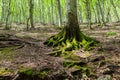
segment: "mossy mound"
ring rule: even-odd
[[[0,80],[12,80],[12,77],[10,76],[12,72],[12,70],[5,68],[0,68]]]
[[[65,62],[64,60],[63,66],[67,68],[68,68],[69,72],[72,74],[75,79],[76,79],[76,77],[80,79],[84,77],[84,76],[91,77],[89,76],[94,76],[94,72],[92,68],[89,66],[88,65],[88,64],[82,61],[76,61],[66,60]]]
[[[5,68],[1,68],[0,71],[0,76],[5,76],[11,73],[11,71],[10,70]]]
[[[54,47],[55,51],[54,51],[48,54],[52,56],[62,57],[66,60],[63,63],[63,67],[67,68],[72,76],[74,76],[74,79],[77,80],[83,78],[84,76],[91,77],[89,76],[94,76],[94,72],[93,72],[91,67],[89,67],[87,63],[83,62],[80,61],[80,57],[75,54],[74,50],[76,50],[80,48],[85,50],[87,51],[91,50],[96,47],[99,42],[99,41],[96,40],[90,37],[86,36],[82,33],[81,32],[78,38],[78,36],[76,37],[77,36],[73,37],[69,37],[63,29],[63,31],[56,35],[52,36],[45,42],[43,43],[46,45]]]
[[[97,44],[98,43],[100,43],[98,41],[90,37],[85,36],[83,33],[80,33],[79,39],[80,38],[78,41],[75,37],[69,38],[68,36],[64,30],[63,31],[56,35],[52,36],[46,41],[45,40],[44,44],[50,46],[57,47],[57,49],[61,49],[61,51],[70,51],[75,50],[80,48],[84,48],[84,50],[90,50],[94,48]]]
[[[16,47],[7,47],[3,48],[0,48],[0,61],[2,59],[6,59],[11,60],[15,57],[13,56],[16,56],[17,52],[13,49]]]
[[[75,38],[76,37],[69,38],[65,31],[63,29],[63,31],[56,35],[52,36],[47,40],[44,42],[45,45],[54,47],[54,51],[50,53],[49,54],[49,55],[54,56],[60,56],[64,57],[72,55],[72,56],[75,54],[71,54],[70,55],[71,51],[76,50],[80,48],[86,50],[87,51],[91,50],[95,48],[99,42],[99,41],[96,40],[90,37],[86,36],[82,33],[80,33],[79,39]]]
[[[43,80],[47,79],[48,80],[47,77],[48,79],[48,75],[51,70],[52,69],[46,68],[44,68],[39,70],[35,70],[31,68],[21,68],[23,69],[19,69],[18,73],[19,75],[18,80],[20,80],[24,78],[24,80]]]

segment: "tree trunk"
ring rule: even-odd
[[[5,8],[6,8],[5,4],[5,0],[2,0],[2,5],[1,18],[1,24],[4,23],[5,19],[4,21],[5,17]]]
[[[101,4],[100,0],[98,0],[98,4],[101,16],[101,26],[105,25],[104,15],[104,11],[101,5]],[[104,4],[103,3],[103,5],[104,5]]]
[[[97,1],[96,3],[96,7],[97,15],[97,19],[98,25],[101,25],[100,14],[98,3]]]
[[[113,1],[114,0],[110,0],[111,3],[114,8],[114,12],[118,22],[120,21],[119,16],[117,12],[116,7]]]
[[[8,6],[7,9],[6,21],[5,25],[5,29],[8,30],[10,29],[10,27],[8,23],[9,22],[9,18],[11,13],[10,11],[11,7],[10,8],[11,4],[11,0],[9,0]]]
[[[80,0],[78,0],[78,16],[79,14],[78,21],[79,23],[83,23],[83,18],[82,13],[82,9],[81,5],[82,7]]]
[[[93,5],[92,4],[92,8],[95,16],[94,15],[95,19],[95,23],[97,23],[97,14],[95,9]]]
[[[31,29],[34,29],[33,16],[34,5],[34,1],[33,0],[29,0],[29,16],[27,20],[27,30],[29,30],[29,22],[30,20],[30,25]]]
[[[59,19],[59,26],[62,26],[62,20],[61,7],[60,0],[57,0],[58,9]]]
[[[64,48],[65,51],[68,50],[78,49],[80,47],[85,47],[83,48],[88,49],[91,44],[93,45],[93,44],[97,42],[92,39],[93,38],[87,37],[80,31],[77,17],[77,5],[76,7],[77,1],[75,0],[66,0],[66,11],[67,11],[66,15],[67,13],[66,17],[67,21],[66,19],[66,25],[60,33],[49,38],[44,44],[47,44],[49,46],[62,46],[60,47]]]
[[[91,24],[91,7],[90,3],[91,5],[91,0],[87,0],[85,1],[86,7],[86,19],[88,24],[86,25],[91,29],[92,29]]]
[[[67,15],[66,19],[67,17],[66,23],[66,27],[65,25],[66,34],[68,35],[66,35],[68,39],[72,40],[74,38],[79,41],[80,39],[79,35],[80,37],[80,31],[77,17],[77,11],[76,0],[66,0],[67,5],[66,3],[67,11]]]
[[[34,0],[30,0],[30,5],[29,3],[30,6],[29,11],[29,15],[31,28],[35,29],[34,28],[33,17],[34,4]]]

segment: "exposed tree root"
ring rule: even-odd
[[[75,50],[80,48],[84,48],[84,50],[90,50],[95,46],[97,46],[95,45],[99,42],[98,41],[92,38],[88,37],[81,33],[80,34],[79,38],[81,39],[79,41],[75,38],[74,37],[69,39],[67,36],[68,36],[64,30],[63,31],[56,35],[52,36],[45,42],[43,43],[46,45],[55,47],[59,48],[57,49],[63,51],[61,52],[66,51],[70,51]]]
[[[45,42],[43,43],[49,46],[56,47],[56,51],[54,51],[50,53],[49,54],[49,55],[54,56],[59,56],[64,58],[65,59],[64,63],[64,67],[66,67],[66,68],[71,71],[69,71],[72,76],[75,76],[77,73],[77,77],[81,78],[85,75],[90,76],[94,75],[92,69],[86,64],[88,63],[83,63],[86,61],[82,62],[79,61],[81,61],[79,56],[78,56],[73,52],[71,51],[73,50],[80,49],[78,48],[83,48],[85,50],[90,50],[92,49],[97,45],[98,41],[92,38],[85,36],[81,31],[76,37],[76,33],[75,35],[73,34],[66,34],[70,32],[66,32],[66,30],[64,30],[58,34],[51,37]],[[65,62],[68,60],[70,60],[69,62]]]

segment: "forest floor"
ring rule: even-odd
[[[49,25],[44,25],[36,24],[37,29],[36,30],[28,31],[20,30],[18,29],[23,25],[15,25],[15,27],[11,30],[6,30],[0,29],[0,80],[66,80],[85,80],[83,79],[94,80],[96,79],[101,80],[105,80],[103,79],[106,75],[108,77],[112,77],[112,79],[110,80],[120,80],[120,27],[119,25],[113,26],[106,26],[102,28],[100,27],[96,27],[92,30],[84,26],[81,27],[81,31],[85,34],[95,38],[100,41],[100,45],[93,50],[89,51],[85,51],[81,49],[74,51],[74,52],[78,57],[79,55],[79,61],[80,59],[79,65],[81,65],[84,63],[88,65],[92,68],[92,72],[94,73],[94,76],[86,77],[88,76],[83,75],[82,79],[73,78],[73,74],[74,76],[76,71],[77,74],[77,70],[73,69],[72,67],[68,68],[64,67],[64,63],[66,59],[62,57],[56,57],[48,55],[48,54],[54,50],[52,49],[54,48],[45,46],[43,43],[47,38],[60,32],[60,29],[54,27]],[[31,69],[34,71],[42,71],[39,74],[41,79],[37,79],[39,76],[35,75],[35,78],[33,75],[29,76],[35,72],[30,71]],[[24,72],[26,68],[26,74],[28,75],[23,75],[25,74]]]

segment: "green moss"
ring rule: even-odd
[[[10,47],[11,48],[7,47],[5,48],[0,48],[0,54],[4,54],[2,53],[6,54],[10,54],[8,53],[10,52],[12,48]]]
[[[74,51],[65,51],[64,48],[61,50],[59,50],[48,53],[48,55],[56,57],[62,57],[66,59],[77,60],[79,60],[79,56],[76,55]]]
[[[79,60],[79,56],[78,56],[72,51],[67,51],[63,53],[62,52],[60,56],[68,60],[68,59],[71,60]]]
[[[92,72],[91,68],[86,64],[88,63],[82,62],[80,61],[80,57],[76,55],[73,51],[74,50],[78,50],[76,49],[82,48],[87,51],[88,51],[94,48],[99,42],[96,40],[90,37],[88,37],[81,33],[80,34],[79,38],[81,39],[77,40],[77,39],[73,37],[74,38],[69,38],[65,31],[63,31],[58,34],[50,37],[44,44],[48,45],[49,46],[55,47],[56,49],[57,50],[52,52],[48,55],[57,56],[59,56],[65,58],[65,61],[63,62],[63,66],[69,69],[70,68],[75,68],[78,72],[78,76],[79,74],[83,75],[84,74],[90,76]],[[86,56],[89,56],[89,54],[88,52]]]
[[[37,75],[39,75],[39,77],[44,78],[46,76],[47,76],[51,69],[47,68],[45,68],[41,69],[38,73],[37,71]]]
[[[42,78],[42,79],[46,77],[50,71],[50,69],[48,68],[44,68],[40,70],[35,70],[31,68],[22,68],[20,69],[19,69],[18,73],[24,75],[25,75],[29,77],[35,77]]]
[[[89,77],[90,76],[94,76],[95,75],[93,70],[90,66],[86,65],[88,64],[80,61],[66,60],[68,61],[64,61],[63,66],[69,69],[70,69],[74,70],[72,71],[72,75],[78,75],[78,76],[81,75],[85,75]],[[77,74],[77,73],[78,73],[79,74]]]
[[[87,64],[83,62],[79,61],[71,60],[65,60],[63,64],[64,67],[68,67],[68,68],[72,67],[76,65],[77,66],[83,66],[81,67],[87,66]]]
[[[4,34],[0,34],[0,39],[5,39],[9,37],[8,35]]]
[[[5,68],[1,68],[0,71],[0,76],[4,76],[11,73],[11,71],[10,70]]]
[[[13,47],[8,47],[4,48],[0,48],[0,58],[3,59],[11,59],[15,56],[17,52],[11,49],[15,48]]]
[[[117,34],[116,32],[110,32],[112,31],[108,32],[107,31],[106,35],[111,36],[113,36]]]
[[[86,50],[90,50],[94,48],[94,46],[96,46],[98,42],[98,41],[92,38],[88,37],[81,33],[80,38],[82,40],[78,41],[73,37],[71,40],[66,37],[66,35],[67,35],[65,31],[60,32],[59,34],[52,36],[46,41],[43,43],[49,46],[57,47],[56,46],[58,47],[59,45],[59,49],[63,48],[62,49],[64,48],[65,51],[70,51],[78,49],[82,47]]]
[[[18,73],[20,74],[24,74],[28,76],[33,76],[34,72],[35,71],[31,68],[23,68],[19,69]]]

